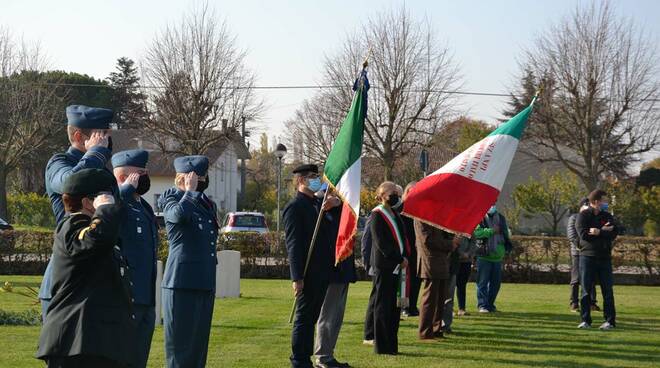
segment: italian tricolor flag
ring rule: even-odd
[[[404,205],[404,213],[423,222],[450,232],[470,237],[473,231],[483,218],[488,210],[496,201],[507,176],[510,166],[533,105],[534,99],[530,105],[507,122],[496,129],[484,139],[476,143],[438,170],[418,182],[410,191]]]
[[[350,109],[342,125],[324,166],[324,178],[342,200],[343,205],[335,251],[335,263],[337,264],[351,255],[353,251],[354,239],[356,234],[360,205],[361,167],[361,161],[364,130],[364,123],[367,111],[367,92],[370,86],[364,68],[353,88],[355,92]]]

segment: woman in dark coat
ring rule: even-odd
[[[398,333],[401,304],[397,299],[403,273],[409,264],[406,258],[406,242],[401,217],[390,207],[400,201],[395,184],[391,182],[384,182],[378,187],[376,194],[381,204],[375,208],[369,230],[372,236],[372,247],[371,262],[374,270],[373,287],[371,296],[374,307],[373,311],[374,331],[374,346],[376,354],[390,354],[394,355],[398,353]],[[398,297],[404,298],[405,294]]]
[[[52,300],[47,310],[47,317],[41,331],[36,357],[48,362],[48,367],[59,368],[90,367],[107,368],[128,367],[134,350],[136,333],[129,284],[129,269],[118,248],[119,227],[124,213],[124,207],[116,202],[111,193],[115,180],[111,173],[101,169],[83,169],[71,175],[63,185],[63,202],[66,214],[56,231],[51,262],[52,270],[51,288]]]

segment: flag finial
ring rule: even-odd
[[[371,55],[372,51],[372,46],[370,46],[365,57],[364,61],[362,65],[365,70],[368,67],[369,63],[369,59]]]

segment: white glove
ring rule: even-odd
[[[115,203],[115,199],[114,196],[107,194],[101,194],[94,199],[93,204],[94,208],[96,209],[104,205],[110,205]]]

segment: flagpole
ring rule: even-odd
[[[316,240],[320,226],[323,214],[324,214],[323,204],[325,204],[330,188],[328,187],[325,191],[321,208],[316,222],[314,231],[312,239],[308,250],[306,262],[303,274],[303,290],[304,288],[304,280],[306,276],[308,268],[315,245]],[[290,314],[289,323],[292,323],[296,311],[297,305],[298,296],[295,296],[293,304],[292,309]],[[364,61],[362,65],[362,70],[360,74],[368,67],[368,60],[372,51],[371,46],[368,51]],[[358,90],[360,94],[362,91],[362,86]],[[361,76],[357,77],[361,79]]]
[[[305,277],[307,273],[308,268],[315,245],[315,243],[318,233],[323,214],[324,214],[323,204],[325,204],[329,190],[329,187],[325,191],[323,199],[321,208],[318,215],[313,235],[307,255],[305,266],[303,274],[303,288],[305,287],[304,282]],[[297,307],[298,296],[295,296],[289,320],[289,324],[293,322],[293,318]]]

